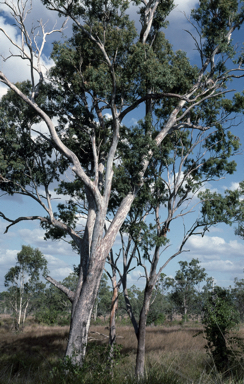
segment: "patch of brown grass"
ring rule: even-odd
[[[152,352],[162,352],[185,351],[189,350],[196,351],[204,351],[205,341],[201,334],[197,337],[192,337],[203,328],[200,327],[196,328],[186,328],[177,326],[171,327],[165,327],[161,326],[159,327],[147,327],[146,338],[146,349],[147,353]],[[121,326],[117,328],[117,343],[123,345],[123,351],[127,353],[136,351],[137,345],[137,340],[133,328],[128,326]],[[108,336],[109,331],[103,326],[92,326],[89,331],[95,331]],[[106,342],[108,340],[101,335],[94,334],[90,333],[90,337],[98,339],[97,340]]]
[[[31,355],[40,354],[46,357],[50,355],[57,355],[62,357],[65,351],[69,331],[68,327],[63,327],[57,326],[53,327],[43,326],[26,326],[24,330],[17,333],[13,332],[6,331],[6,330],[0,333],[0,354],[3,353],[7,354],[20,353],[20,352],[27,355]]]
[[[53,363],[64,356],[68,338],[69,326],[43,326],[35,324],[30,324],[25,327],[23,331],[18,333],[11,332],[3,326],[0,327],[0,384],[6,382],[1,380],[2,375],[11,374],[12,375],[6,383],[45,383],[45,377],[49,372]],[[204,370],[208,360],[204,347],[206,342],[201,334],[196,337],[192,337],[203,328],[199,327],[192,328],[181,326],[165,327],[161,326],[159,327],[147,327],[146,344],[146,352],[147,366],[152,368],[154,367],[159,370],[169,370],[177,373],[182,380],[182,383],[190,382],[206,384],[212,383]],[[133,373],[136,355],[137,341],[133,328],[130,326],[121,326],[117,328],[117,343],[122,345],[122,355],[127,355],[123,364],[118,367],[121,371],[127,374],[129,370]],[[95,339],[98,344],[107,344],[109,339],[103,335],[109,335],[109,331],[105,325],[91,326],[89,336],[91,341]],[[239,336],[244,338],[244,326],[239,330]],[[28,382],[25,375],[28,366],[29,377]],[[23,381],[18,381],[17,377],[23,377]]]

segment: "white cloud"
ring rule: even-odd
[[[209,276],[214,276],[218,280],[220,285],[226,284],[227,280],[229,284],[233,284],[233,277],[238,277],[243,278],[244,254],[243,244],[237,240],[230,240],[228,241],[221,237],[215,236],[204,236],[203,238],[199,236],[192,236],[189,240],[186,246],[191,251],[188,255],[188,259],[197,258],[201,261],[201,267],[205,268]]]
[[[132,125],[136,125],[138,123],[138,119],[134,118],[130,118],[132,119],[130,121]]]
[[[234,273],[235,275],[239,273],[243,269],[239,269],[243,267],[243,262],[241,263],[240,261],[239,263],[235,262],[237,261],[233,262],[230,260],[220,260],[216,261],[214,260],[210,260],[212,261],[203,262],[201,263],[201,267],[205,268],[207,270],[211,270],[211,271],[220,273],[220,272]]]
[[[32,229],[34,230],[26,229],[22,229],[18,230],[18,233],[22,238],[25,242],[27,242],[29,241],[31,244],[33,239],[34,240],[36,244],[37,243],[44,240],[43,239],[44,231],[41,229]]]
[[[242,244],[236,240],[232,240],[227,243],[223,238],[215,236],[212,237],[208,236],[201,237],[199,236],[192,236],[189,240],[187,244],[191,251],[197,254],[202,255],[203,259],[208,255],[212,255],[214,258],[217,255],[229,255],[244,256],[243,244]]]
[[[71,268],[67,267],[62,267],[64,268],[59,268],[52,270],[52,277],[54,277],[56,279],[62,279],[62,280],[67,277],[70,273],[74,272]]]
[[[237,190],[240,186],[239,182],[231,182],[230,186],[228,187],[225,186],[222,188],[227,189],[233,191]]]
[[[180,15],[179,17],[179,13],[184,12],[187,14],[185,15],[189,15],[191,11],[191,9],[195,8],[195,7],[198,3],[198,1],[194,0],[187,0],[189,1],[183,0],[176,0],[175,3],[175,8],[172,12],[170,17],[174,18],[181,17]]]
[[[13,266],[15,264],[16,260],[16,256],[19,251],[20,250],[6,250],[6,252],[0,254],[0,265],[5,266]]]
[[[6,85],[0,84],[0,100],[2,97],[3,96],[7,93],[8,89],[8,87]]]

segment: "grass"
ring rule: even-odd
[[[137,341],[132,327],[128,326],[119,326],[117,330],[117,341],[121,346],[121,358],[114,371],[114,377],[108,374],[104,351],[108,342],[108,330],[105,324],[97,326],[91,326],[88,348],[87,368],[85,372],[75,372],[66,377],[65,372],[67,372],[62,360],[64,355],[69,331],[68,327],[54,326],[49,327],[36,324],[32,321],[28,323],[22,332],[14,333],[11,329],[11,319],[5,318],[0,318],[0,384],[20,384],[41,383],[45,384],[94,383],[100,384],[105,383],[131,384],[135,383],[134,374]],[[230,373],[226,378],[216,373],[213,363],[204,350],[205,341],[201,335],[192,337],[201,329],[201,325],[187,324],[187,327],[176,325],[170,327],[160,326],[147,328],[146,352],[146,377],[143,383],[158,384],[235,384],[244,384],[244,367],[239,367],[237,362],[239,377]],[[240,329],[239,336],[244,337],[244,328]]]

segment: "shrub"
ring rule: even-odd
[[[227,290],[216,286],[214,292],[208,294],[207,300],[203,308],[204,313],[203,320],[205,337],[207,341],[206,349],[213,359],[216,367],[219,372],[226,372],[229,370],[240,351],[238,348],[238,344],[240,345],[241,340],[236,337],[230,336],[230,331],[234,329],[239,322],[239,315],[232,302],[230,294]]]

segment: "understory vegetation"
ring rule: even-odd
[[[43,383],[49,384],[58,383],[122,383],[135,384],[134,368],[135,364],[137,343],[132,326],[126,325],[121,325],[118,319],[117,342],[113,375],[111,375],[108,363],[108,332],[107,322],[100,319],[101,325],[92,325],[89,334],[88,348],[86,361],[82,369],[73,366],[68,359],[63,360],[69,331],[69,326],[46,326],[36,323],[33,318],[29,318],[23,331],[17,332],[11,331],[12,319],[7,315],[1,315],[0,326],[0,384]],[[203,334],[192,337],[204,329],[202,325],[192,321],[181,324],[175,320],[174,322],[166,321],[164,326],[153,326],[147,327],[146,347],[146,373],[143,383],[158,384],[218,383],[239,384],[243,383],[244,371],[243,361],[238,354],[227,372],[217,373],[216,367],[212,358],[205,351],[206,341]],[[235,335],[244,338],[244,329],[243,324]],[[70,373],[66,376],[67,369]]]

